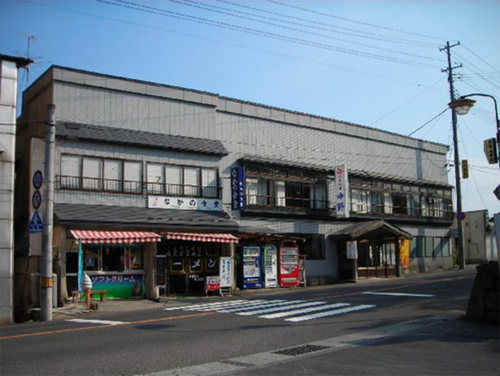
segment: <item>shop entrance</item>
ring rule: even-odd
[[[229,243],[235,243],[238,239],[226,234],[213,234],[204,236],[201,234],[184,234],[170,233],[166,235],[167,241],[158,244],[156,262],[157,275],[156,284],[159,289],[160,295],[189,294],[200,295],[205,292],[205,278],[209,276],[219,276],[219,264],[221,256],[231,256],[231,247]],[[182,240],[184,239],[195,239],[193,240]]]
[[[338,256],[339,264],[339,279],[344,280],[352,280],[368,278],[377,278],[400,277],[400,244],[402,239],[411,239],[412,235],[382,220],[354,224],[329,235],[333,239],[337,241]],[[348,254],[346,243],[354,243],[356,252]]]

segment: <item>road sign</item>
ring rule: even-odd
[[[30,233],[38,233],[43,232],[44,228],[43,222],[37,210],[36,209],[31,220],[29,224],[28,231]]]
[[[34,188],[38,190],[42,186],[43,182],[43,175],[41,171],[39,170],[38,170],[34,173],[33,178],[33,184]]]
[[[32,200],[32,205],[35,210],[38,210],[40,207],[42,201],[42,197],[41,193],[37,190],[33,193]]]
[[[457,220],[459,221],[463,221],[465,218],[465,213],[463,212],[458,212],[456,215]]]

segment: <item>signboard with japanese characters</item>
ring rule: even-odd
[[[346,244],[347,255],[347,259],[356,259],[358,258],[357,241],[355,240],[353,241],[347,241]]]
[[[235,167],[231,169],[231,194],[232,210],[240,210],[244,209],[244,197],[243,174],[243,167]]]
[[[89,275],[91,279],[94,290],[107,290],[107,297],[112,298],[120,298],[143,297],[143,274],[123,274],[111,275],[107,275]]]
[[[232,287],[232,259],[229,257],[220,257],[220,286],[221,288],[228,287]]]
[[[218,199],[197,198],[181,197],[150,196],[148,196],[148,208],[170,209],[185,210],[212,211],[222,211],[223,207],[222,200]]]
[[[348,178],[347,169],[345,165],[340,165],[335,168],[335,173],[336,201],[336,216],[339,218],[349,218],[349,195]]]

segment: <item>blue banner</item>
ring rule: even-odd
[[[232,210],[240,210],[244,209],[244,196],[243,173],[243,167],[235,167],[231,169],[231,178]]]

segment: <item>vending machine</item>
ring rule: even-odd
[[[260,247],[253,246],[251,247],[243,247],[242,251],[243,261],[243,289],[251,289],[262,288],[261,264],[261,251]]]
[[[279,247],[279,285],[282,287],[294,287],[299,286],[299,247]]]
[[[277,255],[277,247],[274,245],[264,245],[264,288],[271,288],[278,287],[278,271],[277,266],[278,262]]]

